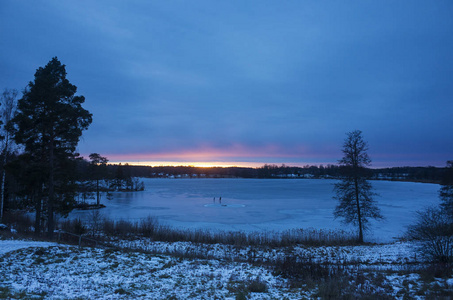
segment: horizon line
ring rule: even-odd
[[[280,166],[305,168],[307,166],[311,167],[330,166],[339,166],[338,163],[325,162],[321,163],[297,163],[293,162],[288,163],[260,162],[221,162],[217,161],[211,162],[188,162],[166,161],[112,161],[107,163],[111,165],[127,164],[131,166],[165,167],[184,167],[207,168],[231,168],[235,167],[240,168],[250,168],[255,169],[260,168],[266,165],[282,167]],[[403,168],[407,167],[414,168],[418,167],[423,168],[435,167],[436,168],[444,168],[444,166],[423,165],[392,165],[383,163],[383,164],[369,166],[368,168],[373,169],[396,168]]]

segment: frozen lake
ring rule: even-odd
[[[337,201],[332,199],[335,180],[288,179],[156,179],[144,178],[146,190],[142,192],[115,192],[112,200],[101,200],[107,207],[101,210],[104,216],[114,219],[124,219],[137,220],[151,215],[157,217],[160,222],[181,228],[200,228],[216,230],[239,231],[283,230],[294,228],[339,229],[353,230],[353,228],[332,217]],[[386,220],[372,223],[371,231],[366,234],[366,240],[380,242],[391,241],[393,237],[399,237],[405,230],[407,226],[415,221],[415,212],[429,205],[439,204],[438,193],[439,185],[431,184],[381,181],[372,181],[375,190],[380,196],[375,198]],[[75,211],[69,216],[87,218],[89,211]],[[218,197],[223,197],[220,205]]]

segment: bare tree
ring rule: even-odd
[[[348,133],[344,143],[342,151],[344,155],[339,162],[342,168],[342,181],[336,184],[334,190],[335,194],[334,198],[339,201],[334,213],[335,218],[342,217],[345,223],[349,223],[358,227],[358,241],[363,243],[363,231],[368,228],[369,219],[382,219],[383,217],[373,198],[377,194],[373,190],[371,183],[367,179],[367,166],[371,165],[371,160],[367,154],[368,144],[364,141],[361,130],[357,130]]]
[[[7,162],[8,155],[10,151],[11,145],[11,124],[10,122],[14,115],[16,108],[16,102],[18,91],[14,89],[5,89],[1,96],[0,103],[2,104],[0,113],[4,127],[2,128],[3,144],[2,150],[3,160],[1,189],[0,210],[0,224],[3,220],[4,205],[5,201],[5,187],[6,175],[4,169]]]

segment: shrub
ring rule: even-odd
[[[18,211],[8,211],[4,213],[4,218],[3,220],[5,224],[9,224],[11,228],[17,229],[16,230],[20,233],[30,233],[33,231],[34,227],[33,228],[34,222],[31,216],[25,213]]]
[[[242,281],[237,281],[232,274],[229,280],[227,288],[230,292],[235,294],[235,299],[237,300],[248,299],[250,293],[264,293],[268,291],[267,284],[258,277],[252,280],[248,280],[244,282]]]
[[[350,273],[336,274],[329,278],[318,281],[316,293],[313,296],[318,299],[341,299],[345,300],[366,299],[375,300],[373,299],[387,300],[394,299],[392,293],[393,287],[380,276],[375,276],[369,273],[367,275],[360,271],[359,271]]]
[[[124,220],[120,220],[115,222],[115,231],[117,235],[122,236],[128,236],[137,232],[137,223],[127,222],[129,221]]]
[[[124,295],[129,294],[128,292],[121,287],[117,289],[116,288],[114,292],[115,294]]]
[[[84,224],[80,218],[76,219],[72,219],[74,220],[67,219],[61,222],[60,221],[59,227],[64,231],[79,235],[86,233],[87,229],[86,225]]]
[[[335,231],[311,229],[293,229],[280,232],[275,231],[257,232],[221,231],[212,231],[205,229],[180,229],[165,225],[159,224],[158,219],[154,217],[150,216],[137,222],[126,220],[111,220],[107,218],[103,218],[99,211],[93,211],[89,216],[88,223],[84,225],[85,231],[89,229],[92,236],[99,236],[99,232],[103,232],[106,236],[126,238],[145,237],[151,238],[156,241],[169,242],[189,242],[207,244],[223,244],[238,247],[258,246],[267,248],[272,247],[288,247],[298,245],[312,246],[323,245],[350,245],[355,243],[356,238],[352,233],[344,231]],[[73,222],[68,220],[61,223],[62,229],[69,232],[74,232],[74,226]]]
[[[259,277],[256,277],[256,278],[248,283],[247,288],[250,292],[263,293],[267,292],[268,289],[267,286],[266,282],[261,280]]]
[[[409,238],[420,242],[420,246],[418,250],[421,254],[431,260],[446,263],[453,262],[453,222],[449,215],[443,210],[439,208],[429,208],[424,211],[418,212],[417,223],[409,227],[408,232]]]
[[[440,262],[436,263],[430,264],[419,269],[418,271],[420,275],[420,278],[422,281],[430,283],[436,280],[436,278],[450,278],[453,274],[453,265],[450,263],[438,263]]]
[[[102,220],[103,219],[102,214],[99,210],[92,210],[89,214],[89,228],[92,236],[97,236],[100,230],[101,230]]]
[[[113,220],[105,219],[104,220],[102,224],[102,229],[105,234],[109,236],[114,236],[115,234],[115,223]]]
[[[157,228],[158,224],[158,222],[156,218],[149,216],[146,218],[141,220],[140,224],[138,229],[141,235],[145,237],[152,237],[155,229]]]
[[[280,275],[283,277],[289,279],[290,287],[300,287],[304,284],[311,282],[326,282],[335,277],[340,277],[345,275],[344,266],[336,266],[328,265],[312,261],[308,258],[297,256],[292,253],[288,253],[281,259],[276,260],[273,267],[273,271],[275,275]]]
[[[81,235],[85,233],[86,233],[87,230],[85,226],[80,219],[80,218],[73,220],[73,233],[78,234],[76,235]]]

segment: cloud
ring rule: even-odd
[[[379,162],[421,164],[447,160],[453,151],[453,141],[447,138],[453,127],[451,120],[453,88],[450,81],[453,76],[453,23],[450,12],[453,5],[448,2],[422,2],[409,6],[403,1],[328,3],[284,2],[263,1],[214,3],[207,1],[184,2],[114,1],[49,1],[44,3],[2,2],[0,12],[0,33],[3,38],[0,54],[0,81],[8,87],[22,89],[32,78],[37,67],[45,65],[55,54],[67,66],[68,78],[86,98],[85,107],[94,114],[94,121],[78,148],[83,153],[98,152],[114,156],[174,154],[175,158],[186,159],[197,153],[218,160],[240,158],[267,161],[302,160],[337,162],[345,132],[361,128],[370,144],[370,152]]]

